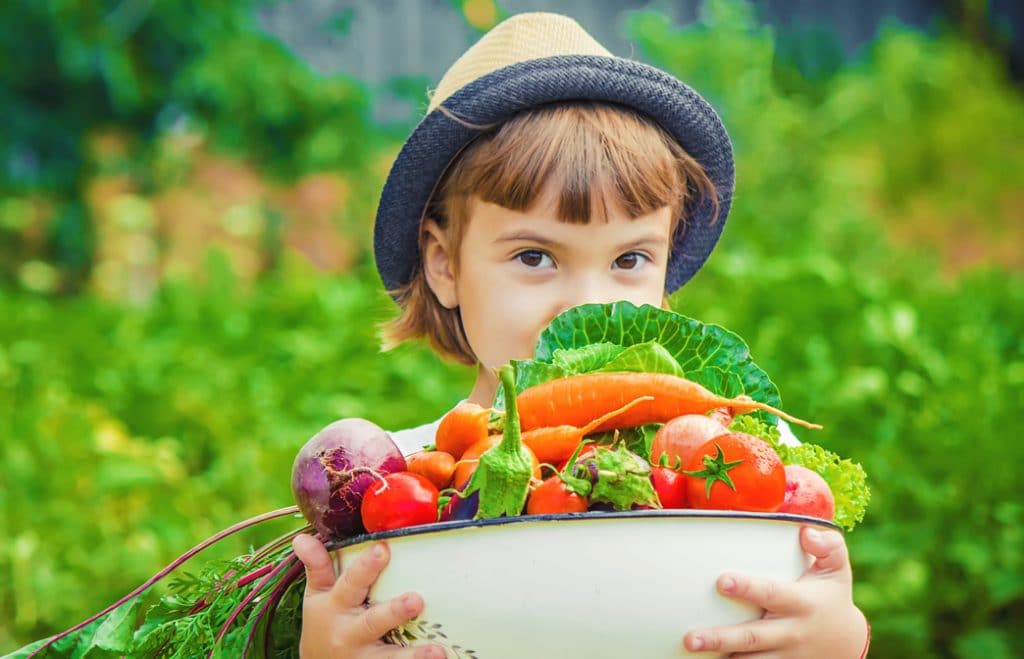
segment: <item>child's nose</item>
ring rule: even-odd
[[[595,276],[575,277],[568,285],[563,301],[563,311],[569,308],[583,304],[597,303],[602,304],[616,301],[621,298],[615,287],[601,277]]]

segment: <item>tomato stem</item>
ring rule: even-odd
[[[733,468],[742,463],[743,459],[732,462],[725,462],[722,448],[716,442],[716,456],[712,458],[708,455],[703,456],[704,469],[697,471],[687,471],[682,473],[698,478],[705,478],[705,497],[710,500],[712,485],[718,481],[722,481],[735,492],[736,488],[728,472]]]

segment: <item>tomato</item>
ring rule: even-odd
[[[667,509],[679,509],[686,508],[687,477],[683,474],[668,467],[658,466],[652,466],[651,477],[652,483],[662,508]]]
[[[462,457],[464,452],[471,446],[487,437],[490,411],[486,408],[474,403],[463,401],[445,415],[440,421],[435,436],[435,443],[437,450],[449,453],[457,460]]]
[[[800,465],[788,465],[784,467],[786,482],[784,501],[778,512],[806,515],[832,521],[835,514],[835,505],[833,493],[825,480],[816,472]]]
[[[698,449],[687,466],[687,499],[691,507],[703,509],[734,510],[769,512],[777,511],[783,503],[786,486],[784,466],[774,450],[765,440],[743,433],[728,433],[708,441]]]
[[[531,491],[527,503],[526,514],[530,515],[578,512],[586,512],[588,504],[587,499],[574,491],[570,487],[558,474],[545,480]]]
[[[712,417],[698,414],[687,414],[675,418],[669,421],[657,431],[651,445],[651,465],[666,465],[677,469],[688,465],[695,451],[710,439],[729,432],[719,421]]]
[[[431,482],[421,475],[409,472],[395,472],[384,476],[367,489],[362,500],[360,512],[363,524],[368,531],[373,532],[383,531],[430,523],[437,521],[439,492]]]

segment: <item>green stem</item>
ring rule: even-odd
[[[515,374],[514,367],[510,364],[505,364],[499,371],[499,377],[506,396],[506,408],[505,425],[501,442],[499,444],[501,451],[513,455],[518,455],[521,450],[521,433],[515,385]]]

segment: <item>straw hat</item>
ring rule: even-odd
[[[699,94],[670,74],[642,63],[613,56],[571,18],[551,13],[528,13],[512,16],[492,29],[458,59],[443,76],[431,98],[427,114],[410,135],[393,164],[382,193],[376,218],[374,240],[377,268],[388,291],[409,283],[417,267],[420,223],[434,188],[450,163],[480,132],[452,119],[450,114],[471,125],[491,125],[503,122],[519,111],[556,101],[589,100],[629,106],[659,123],[702,165],[718,193],[719,209],[717,220],[713,221],[713,201],[707,200],[695,209],[685,228],[680,222],[667,272],[666,292],[677,290],[699,270],[719,239],[730,205],[735,178],[731,142],[716,112]]]

